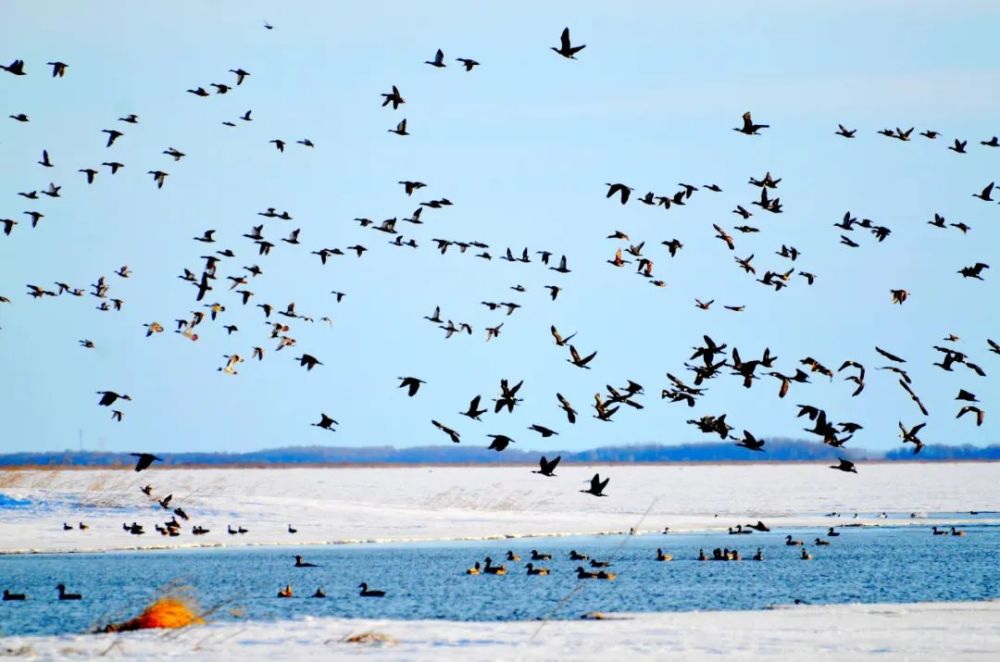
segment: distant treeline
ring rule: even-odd
[[[839,457],[858,461],[942,461],[959,460],[1000,461],[1000,445],[986,447],[927,445],[921,454],[915,456],[908,447],[885,452],[860,449],[838,449],[819,443],[797,440],[776,439],[767,441],[765,453],[752,452],[730,444],[706,442],[671,445],[650,444],[602,447],[583,451],[552,450],[548,451],[525,451],[510,449],[500,454],[481,447],[441,446],[402,448],[383,446],[359,448],[314,446],[277,448],[245,453],[184,452],[178,453],[158,453],[166,465],[205,466],[238,465],[424,464],[483,464],[536,463],[542,454],[552,457],[560,454],[565,462],[588,463],[737,462],[789,462],[829,461]],[[60,452],[25,452],[0,455],[0,466],[115,466],[132,464],[135,460],[127,453],[67,450]]]

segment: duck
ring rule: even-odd
[[[617,576],[616,573],[601,571],[597,573],[596,578],[600,580],[607,580],[611,581],[615,580]]]
[[[597,573],[590,572],[586,570],[581,566],[578,566],[576,570],[578,579],[589,579],[596,578]]]
[[[309,597],[314,598],[324,598],[327,596],[321,587],[320,587],[316,589],[316,591]]]
[[[575,549],[571,551],[569,556],[570,560],[589,560],[590,557],[587,555],[578,553]]]
[[[700,561],[707,561],[708,559],[703,549],[699,549],[699,554],[697,560]]]
[[[833,527],[828,527],[827,537],[834,537],[841,536],[839,532],[835,531]]]
[[[671,561],[673,556],[668,553],[664,553],[661,548],[657,548],[657,552],[656,561]]]
[[[485,565],[482,570],[487,574],[498,575],[506,575],[506,569],[503,565],[497,566],[492,566],[492,560],[490,557],[486,557],[485,561]]]
[[[595,559],[590,559],[589,565],[594,568],[602,568],[609,567],[612,563],[609,561],[599,561]]]
[[[733,561],[738,561],[742,560],[742,559],[737,549],[733,549],[726,555],[726,560]]]
[[[82,598],[81,594],[77,593],[67,593],[66,590],[65,585],[60,583],[56,587],[58,594],[58,599],[62,601],[63,600],[81,600]]]
[[[470,575],[481,575],[481,564],[477,561],[474,565],[466,570],[465,574]]]
[[[63,530],[66,531],[74,530],[74,527],[64,522],[63,525]]]
[[[548,568],[540,567],[536,567],[530,562],[526,564],[526,566],[528,575],[546,576],[550,574],[550,570]]]
[[[379,590],[373,590],[369,589],[368,584],[363,582],[359,585],[360,591],[360,597],[385,597],[385,591]]]
[[[311,563],[302,561],[302,557],[299,555],[294,555],[295,563],[294,567],[317,567],[316,564]]]
[[[965,536],[965,531],[962,531],[958,530],[953,526],[951,527],[950,528],[950,535],[955,536]]]
[[[506,554],[506,560],[514,562],[515,561],[520,561],[521,557],[513,552],[512,550],[508,550]]]
[[[758,547],[755,554],[753,555],[752,560],[757,561],[762,561],[764,560],[764,556],[762,552],[761,548]]]
[[[817,546],[829,546],[830,542],[817,537],[816,539],[815,537],[814,544]]]
[[[532,549],[531,552],[531,560],[536,561],[547,560],[551,560],[552,558],[551,554],[540,553],[536,550]]]
[[[804,546],[801,551],[801,554],[800,559],[803,560],[812,560],[812,556],[807,550]]]
[[[289,534],[293,534],[297,533],[298,530],[297,529],[292,527],[293,526],[289,524],[288,527],[288,532]]]
[[[949,535],[949,532],[946,530],[942,530],[938,529],[935,525],[932,528],[932,534],[936,536],[943,535]]]
[[[11,593],[8,589],[4,589],[2,599],[4,601],[23,601],[27,598],[26,594],[20,593]]]
[[[786,546],[802,546],[804,543],[798,540],[793,540],[791,535],[786,535],[785,540]]]
[[[279,598],[289,598],[293,597],[293,592],[291,588],[290,584],[278,591],[277,596]]]

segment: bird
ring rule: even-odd
[[[301,555],[294,555],[295,561],[294,567],[300,568],[305,567],[318,567],[317,565],[309,562],[303,562]]]
[[[43,149],[42,156],[42,160],[38,162],[38,164],[49,168],[54,167],[54,164],[50,160],[49,154],[47,150]]]
[[[954,139],[954,144],[948,147],[948,149],[957,153],[962,154],[967,153],[966,150],[967,141],[959,141],[958,139]]]
[[[337,431],[332,426],[340,424],[336,420],[321,412],[321,420],[317,423],[311,423],[310,425],[323,429],[331,431]]]
[[[388,132],[397,134],[401,136],[410,135],[407,131],[407,121],[404,117],[397,125],[395,129],[389,129]]]
[[[382,93],[381,95],[384,99],[382,107],[392,104],[393,110],[398,109],[399,105],[405,103],[405,99],[401,95],[397,87],[393,84],[391,93]]]
[[[476,395],[470,402],[468,409],[464,412],[460,412],[460,414],[468,417],[474,420],[481,420],[480,418],[481,414],[486,413],[489,409],[479,409],[481,397],[480,395]]]
[[[251,74],[241,68],[236,69],[230,69],[229,72],[234,73],[237,77],[237,86],[242,84],[246,77]]]
[[[893,304],[903,304],[907,299],[909,295],[908,291],[904,289],[890,289]]]
[[[498,452],[505,450],[510,443],[514,443],[515,440],[505,435],[499,434],[489,434],[487,436],[493,439],[493,440],[487,450],[495,450]]]
[[[467,58],[457,58],[456,61],[461,62],[467,72],[472,72],[473,68],[481,64],[475,60]]]
[[[360,590],[361,588],[360,595],[362,597],[385,597],[385,592],[381,590],[373,590],[369,589],[368,584],[363,582],[359,586]]]
[[[599,474],[595,473],[590,482],[589,488],[585,490],[581,490],[581,492],[590,494],[599,497],[606,497],[607,495],[603,494],[603,491],[606,487],[610,479],[611,478],[606,478],[601,482]]]
[[[853,462],[842,458],[838,458],[839,465],[830,465],[829,469],[830,468],[845,472],[858,473]]]
[[[309,354],[303,353],[302,357],[297,357],[294,359],[300,362],[300,366],[306,367],[307,371],[311,371],[316,365],[324,365],[317,358]]]
[[[542,456],[539,461],[539,470],[531,472],[536,473],[549,477],[555,477],[554,470],[561,460],[561,456],[556,457],[550,461],[544,456]]]
[[[560,38],[560,45],[558,48],[554,47],[549,48],[565,58],[570,59],[576,59],[575,55],[586,47],[586,45],[572,46],[571,44],[570,31],[567,26],[562,32]]]
[[[115,142],[118,138],[124,135],[123,133],[114,129],[103,129],[102,132],[108,134],[108,138],[107,142],[106,147],[111,147]]]
[[[136,464],[134,470],[135,472],[139,472],[150,467],[154,461],[163,461],[162,458],[152,454],[146,453],[131,453],[131,455],[137,458]]]
[[[849,130],[845,128],[842,124],[838,124],[838,130],[836,134],[846,138],[854,138],[857,130]]]
[[[408,388],[407,393],[410,398],[416,395],[421,385],[427,383],[424,381],[414,377],[397,377],[400,381],[398,388]]]
[[[70,593],[66,592],[66,588],[64,584],[61,583],[56,586],[58,593],[58,599],[61,601],[77,601],[82,599],[81,594],[77,593]]]
[[[976,423],[977,427],[981,426],[985,419],[985,411],[978,407],[971,405],[966,405],[961,408],[955,418],[960,418],[969,412],[975,413],[976,417]]]
[[[450,438],[453,443],[460,443],[460,434],[453,429],[435,420],[431,420],[432,424],[437,428],[446,434]]]
[[[743,133],[747,135],[759,135],[759,130],[765,128],[769,128],[770,125],[764,124],[755,124],[752,120],[751,114],[748,110],[742,116],[743,123],[742,127],[737,127],[732,130]]]
[[[580,368],[589,369],[587,364],[597,355],[597,350],[584,357],[582,357],[573,345],[569,345],[569,350],[572,357],[566,361]]]
[[[428,64],[437,68],[444,68],[447,66],[444,62],[444,54],[442,50],[438,49],[435,54],[434,59],[430,61],[425,61],[425,64]]]
[[[125,394],[121,394],[111,391],[100,391],[96,393],[102,396],[98,404],[106,407],[110,406],[119,399],[131,401],[131,397]]]
[[[609,187],[606,197],[611,198],[616,194],[620,194],[620,202],[622,205],[626,204],[631,193],[634,189],[621,183],[606,183],[605,185]]]
[[[991,196],[994,186],[994,182],[990,182],[988,185],[983,188],[981,192],[972,196],[988,202],[992,202],[994,200]]]
[[[284,140],[278,139],[273,139],[268,142],[274,144],[277,150],[283,153],[286,144]]]
[[[527,429],[538,432],[543,438],[548,438],[554,435],[558,435],[558,432],[537,424],[533,424]]]
[[[24,61],[20,59],[15,59],[8,65],[0,65],[0,69],[5,70],[13,75],[22,76],[27,74],[24,71]]]

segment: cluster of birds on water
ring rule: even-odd
[[[587,554],[571,549],[567,557],[571,563],[578,563],[573,570],[577,579],[615,581],[619,573],[610,570],[614,562],[613,558],[601,559],[593,558]],[[486,556],[482,562],[477,561],[463,573],[470,576],[488,575],[501,576],[509,574],[507,563],[513,564],[524,561],[523,556],[508,548],[501,564],[495,564],[491,556]],[[554,573],[552,565],[555,560],[553,554],[531,549],[523,566],[524,574],[528,576],[548,576]],[[699,561],[740,561],[744,559],[737,547],[716,547],[708,555],[702,547],[695,558]],[[740,524],[728,528],[728,535],[748,535],[758,532],[771,532],[771,528],[759,519],[756,523]],[[784,546],[799,549],[798,559],[807,561],[815,559],[813,553],[809,551],[807,543],[788,534],[783,539]],[[840,537],[841,533],[833,526],[829,526],[824,537],[815,536],[812,545],[816,547],[828,547],[832,544],[831,539]],[[940,529],[936,524],[930,529],[933,536],[966,537],[966,532],[953,526]],[[386,591],[370,588],[367,582],[361,582],[358,587],[360,597],[381,598],[386,596]],[[58,600],[82,600],[82,594],[67,592],[64,584],[58,584]],[[301,554],[293,555],[294,561],[293,568],[318,568],[323,566],[305,560]],[[17,593],[5,588],[2,595],[2,601],[24,601],[29,597],[24,593]],[[662,547],[657,547],[653,559],[657,562],[671,562],[675,557]],[[277,592],[277,598],[294,598],[295,594],[290,582]],[[750,559],[754,561],[763,562],[765,558],[762,548],[758,546]],[[326,598],[327,594],[320,585],[308,598]],[[827,513],[828,517],[840,517],[839,513]],[[295,529],[289,525],[289,532],[296,533]],[[665,527],[663,534],[669,533],[669,527]],[[635,535],[634,528],[628,535]]]
[[[296,217],[288,210],[273,206],[258,212],[262,220],[237,239],[212,227],[191,239],[206,250],[192,253],[191,259],[203,261],[199,268],[182,267],[178,278],[191,287],[195,309],[174,319],[173,332],[194,343],[208,332],[226,339],[243,335],[230,309],[251,306],[254,283],[264,276],[268,255],[277,250],[300,250],[309,233],[299,226],[276,238],[269,223],[292,222]],[[778,399],[820,377],[832,380],[842,372],[854,398],[864,391],[870,369],[889,372],[923,417],[930,416],[905,366],[908,359],[875,345],[872,356],[847,359],[835,370],[809,355],[781,369],[769,347],[759,355],[705,335],[683,365],[690,374],[688,380],[669,372],[660,399],[694,408],[712,380],[725,376],[735,377],[747,389],[766,379],[775,381]],[[762,232],[751,220],[757,214],[782,214],[786,208],[778,194],[782,178],[769,171],[748,181],[760,194],[733,209],[741,224],[730,229],[714,222],[714,236],[731,251],[738,271],[776,292],[798,285],[811,286],[821,276],[799,266],[803,252],[783,243],[765,267],[753,251],[743,256],[740,236]],[[247,360],[263,362],[269,342],[275,354],[298,346],[292,325],[334,322],[328,314],[308,314],[290,303],[254,302],[268,331],[245,351],[231,351],[215,369],[227,376],[238,376]],[[449,252],[518,264],[538,263],[563,280],[545,286],[552,301],[564,290],[571,260],[555,251],[515,247],[494,248],[477,239],[432,238],[434,249],[442,255]],[[451,199],[440,195],[420,202],[411,213],[378,220],[362,216],[355,219],[372,242],[380,235],[390,246],[418,249],[425,238],[401,234],[405,223],[415,231],[429,220],[423,216],[453,207]],[[99,274],[88,288],[56,280],[55,285],[27,284],[27,295],[35,299],[94,296],[99,311],[113,313],[125,307],[124,295],[111,296],[134,272],[124,264],[110,278]],[[636,189],[622,182],[609,182],[605,195],[625,205],[636,199],[642,206],[668,211],[697,203],[702,192],[723,193],[720,185],[679,183],[676,191],[631,196]],[[667,286],[654,269],[660,256],[622,230],[613,230],[606,238],[618,243],[607,263],[618,269],[634,264],[636,274],[658,288]],[[814,424],[804,430],[828,445],[839,449],[864,426],[812,404],[800,404],[798,414]],[[592,397],[593,419],[612,423],[622,408],[644,410],[645,387],[630,379],[623,386],[608,385]],[[478,393],[459,414],[475,423],[491,410],[494,416],[512,412],[525,401],[519,394],[525,380],[502,378],[491,408]],[[700,431],[754,452],[765,452],[766,442],[747,429],[737,436],[725,413],[700,415],[687,421]],[[893,229],[848,211],[834,225],[841,245],[858,249],[865,229],[877,244],[891,239]],[[950,372],[963,367],[980,378],[986,375],[978,357],[957,348],[958,337],[951,334],[934,347],[942,359],[933,365]],[[565,336],[553,324],[549,330],[556,346],[565,350],[567,363],[589,371],[599,352],[575,333]],[[200,98],[244,93],[253,74],[238,66],[228,70],[229,80],[193,86],[184,92]],[[441,329],[445,340],[475,334],[473,323],[447,317],[438,306],[423,319]],[[147,172],[158,190],[164,187],[171,173],[162,169],[166,162],[181,168],[188,154],[168,144]],[[359,241],[344,247],[318,246],[308,253],[325,265],[332,259],[364,259],[371,249]],[[141,129],[140,114],[129,113],[117,118],[116,128],[104,128],[104,153],[111,154],[128,132]],[[189,515],[167,497],[156,498],[148,485],[142,491],[172,515],[171,521],[155,527],[162,535],[176,536]],[[120,172],[127,165],[109,157],[77,169],[89,186]],[[131,395],[103,388],[96,404],[111,409],[113,421],[122,422]],[[985,421],[985,410],[973,391],[962,388],[954,399],[961,404],[956,417],[972,414],[978,427]],[[927,421],[911,424],[899,420],[900,440],[919,453],[926,443],[920,437]],[[574,43],[567,27],[551,51],[574,61],[587,45]],[[756,122],[748,111],[733,130],[750,138],[764,136],[771,125]],[[395,112],[408,103],[396,84],[381,94],[381,107]],[[26,200],[60,199],[62,186],[52,182],[45,188],[17,193]],[[429,422],[453,443],[462,443],[464,433],[440,415]],[[480,302],[489,310],[510,318],[524,305],[516,300]],[[577,423],[579,412],[564,394],[556,392],[552,403],[565,414],[567,426]],[[417,397],[428,380],[411,375],[400,377],[398,386],[409,398]],[[935,228],[969,233],[973,228],[963,222],[950,222],[937,212],[927,223]],[[307,371],[326,367],[319,356],[304,350],[292,359]],[[315,150],[313,140],[276,137],[269,141],[281,154],[292,144]],[[517,440],[507,434],[491,431],[488,448],[500,454]],[[978,261],[957,271],[963,279],[983,280],[989,265]],[[595,473],[583,493],[603,498],[610,479]],[[542,457],[535,473],[552,478],[562,457]],[[398,181],[407,200],[431,185],[415,179]],[[170,324],[150,319],[141,330],[148,339],[165,333]],[[675,258],[685,245],[676,237],[659,242],[665,256]],[[312,426],[333,433],[341,423],[322,411]],[[915,128],[879,130],[881,135],[903,142],[910,141]],[[40,168],[55,168],[59,153],[40,145]],[[23,59],[0,67],[13,77],[29,75]],[[251,109],[221,123],[230,128],[254,121]],[[450,61],[440,48],[425,65],[444,70]],[[890,290],[891,302],[902,306],[912,297],[904,287]],[[548,439],[560,432],[543,424],[532,424],[528,430]],[[486,342],[501,337],[505,321],[484,328]],[[994,202],[992,181],[972,195],[985,202]],[[21,221],[0,217],[3,234],[11,237]],[[67,75],[68,63],[51,61],[51,76],[58,79]],[[411,135],[405,117],[387,131],[401,137]],[[480,62],[464,56],[455,60],[471,76]],[[136,472],[162,458],[139,452]],[[49,211],[23,211],[35,229]],[[854,463],[843,458],[831,469],[857,474]],[[838,124],[837,136],[855,140],[858,131]],[[966,154],[968,140],[955,139],[949,151]],[[715,304],[715,299],[695,299],[695,308],[707,311]],[[997,136],[979,142],[984,149],[1000,147]],[[83,349],[93,350],[98,344],[88,337],[78,341]],[[9,115],[20,124],[32,121],[26,112]],[[1000,355],[1000,344],[987,338],[987,351]],[[135,521],[124,529],[137,536],[145,532]],[[942,135],[932,129],[918,134],[929,141]],[[341,303],[349,293],[332,290],[333,302]],[[735,303],[723,307],[738,314],[746,307]],[[252,257],[237,269],[236,254]],[[510,289],[519,296],[528,290],[518,283]],[[194,527],[193,535],[208,533],[203,527]],[[0,295],[0,303],[12,304],[10,297]],[[244,247],[233,248],[239,239],[246,239]],[[246,531],[229,527],[233,535]]]

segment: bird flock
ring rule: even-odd
[[[446,195],[423,196],[432,185],[413,178],[395,182],[407,202],[422,195],[412,212],[381,219],[358,215],[353,244],[337,246],[311,244],[311,228],[279,205],[261,209],[245,233],[211,226],[192,238],[191,253],[178,257],[177,278],[190,287],[192,311],[167,311],[133,331],[151,339],[171,331],[183,342],[220,342],[233,347],[212,367],[225,378],[252,379],[251,363],[292,359],[306,372],[332,369],[322,346],[299,346],[296,329],[318,323],[334,325],[329,311],[302,311],[293,300],[261,302],[254,291],[267,277],[271,252],[295,251],[299,261],[369,260],[396,248],[457,253],[465,259],[538,266],[549,281],[542,284],[551,303],[572,284],[574,259],[560,251],[520,245],[496,246],[476,239],[432,237],[424,229],[436,214],[455,205]],[[873,344],[870,354],[827,363],[811,356],[782,358],[780,348],[751,351],[705,334],[660,386],[660,400],[694,409],[715,380],[735,378],[745,389],[772,383],[777,398],[809,399],[807,387],[813,380],[842,378],[853,397],[862,396],[873,371],[888,372],[915,405],[899,419],[900,440],[918,454],[926,444],[920,437],[931,415],[907,369],[909,359]],[[750,175],[747,183],[755,192],[732,208],[740,225],[712,222],[713,235],[733,257],[735,276],[751,279],[778,294],[793,288],[808,288],[825,275],[803,266],[809,256],[786,241],[763,255],[751,236],[774,234],[757,220],[787,212],[780,196],[782,177],[769,171]],[[476,436],[499,454],[516,442],[516,432],[504,428],[503,417],[528,404],[521,394],[524,378],[501,377],[495,395],[456,392],[456,410],[432,412],[428,424],[456,445]],[[57,145],[39,145],[37,166],[58,176],[79,176],[91,187],[136,166],[115,160],[116,145],[143,129],[143,114],[136,109],[99,130],[106,138],[90,164],[62,164]],[[659,289],[669,286],[657,263],[673,259],[685,248],[680,238],[666,238],[654,244],[614,228],[603,239],[612,243],[604,269],[633,269],[636,276]],[[594,196],[664,214],[725,192],[718,183],[679,183],[676,190],[644,192],[621,181],[594,187]],[[126,306],[124,288],[134,269],[122,264],[110,277],[95,273],[93,284],[27,283],[27,296],[35,300],[91,297],[97,310],[112,315]],[[4,240],[12,242],[57,215],[62,186],[53,181],[34,190],[15,192],[35,207],[0,219]],[[889,243],[901,230],[840,210],[831,214],[831,247],[859,248],[866,242]],[[813,424],[803,430],[830,446],[840,449],[864,426],[849,419],[851,412],[831,412],[815,404],[800,404],[798,415]],[[637,412],[649,407],[644,386],[628,378],[624,384],[599,387],[590,404],[594,420],[612,424],[623,408]],[[700,432],[756,453],[766,453],[766,441],[718,412],[698,414],[686,421]],[[942,359],[933,365],[945,371],[966,370],[970,380],[986,377],[980,354],[1000,354],[1000,345],[988,337],[977,352],[959,349],[953,334],[934,347]],[[235,66],[207,83],[196,83],[177,94],[190,94],[206,103],[213,97],[232,94],[253,103],[254,73]],[[581,329],[566,336],[553,323],[549,329],[556,349],[569,364],[585,372],[601,359],[597,341]],[[510,335],[504,324],[527,304],[521,295],[536,285],[511,285],[509,295],[480,302],[496,319],[478,329],[486,343]],[[385,130],[401,140],[422,129],[399,116],[408,103],[396,83],[372,92],[372,106],[392,115]],[[164,139],[164,150],[140,167],[150,178],[150,189],[163,189],[191,157]],[[422,319],[437,328],[446,341],[477,334],[477,323],[445,314],[440,305]],[[569,426],[576,424],[581,411],[561,392],[531,399],[532,411],[558,408]],[[125,425],[131,396],[98,383],[98,406],[111,408],[113,421]],[[975,426],[982,426],[987,415],[971,384],[955,395],[957,418],[971,413]],[[334,433],[350,412],[303,412],[301,428]],[[475,76],[480,63],[469,57],[451,59],[440,48],[423,64],[442,71],[455,61],[463,75]],[[749,111],[732,130],[748,141],[766,142],[772,125],[755,121]],[[550,49],[566,60],[583,61],[586,44],[574,44],[568,27]],[[938,140],[939,131],[893,128],[876,132],[893,141]],[[283,155],[295,149],[323,149],[307,137],[277,136],[266,142]],[[399,376],[400,394],[413,399],[436,384],[417,375]],[[974,228],[932,212],[927,223],[937,230],[967,234]],[[969,141],[956,138],[947,149],[957,154],[1000,147],[996,135],[969,147]],[[990,265],[978,259],[960,268],[952,278],[985,280]],[[47,74],[17,58],[1,68],[13,77]],[[610,478],[593,475],[583,493],[603,498]],[[911,293],[902,285],[886,293],[890,304],[913,306]],[[221,122],[226,131],[257,120],[251,109]],[[560,458],[540,457],[538,475],[553,478]],[[992,181],[970,195],[986,203],[996,203]],[[555,428],[535,422],[527,430],[546,439],[559,434]],[[52,79],[73,75],[69,64],[50,61]],[[834,134],[848,140],[862,140],[857,130],[839,124]],[[853,462],[843,458],[831,468],[848,473],[859,473]],[[710,311],[716,298],[695,298],[695,310]],[[21,124],[32,121],[30,113],[17,110],[8,117]],[[335,289],[329,293],[332,307],[351,295]],[[160,458],[140,453],[137,472]],[[745,304],[730,301],[720,307],[734,313],[745,311]],[[82,349],[92,351],[98,344],[89,337],[78,340]],[[0,291],[0,303],[12,305],[16,294]],[[489,430],[479,425],[488,414]]]

